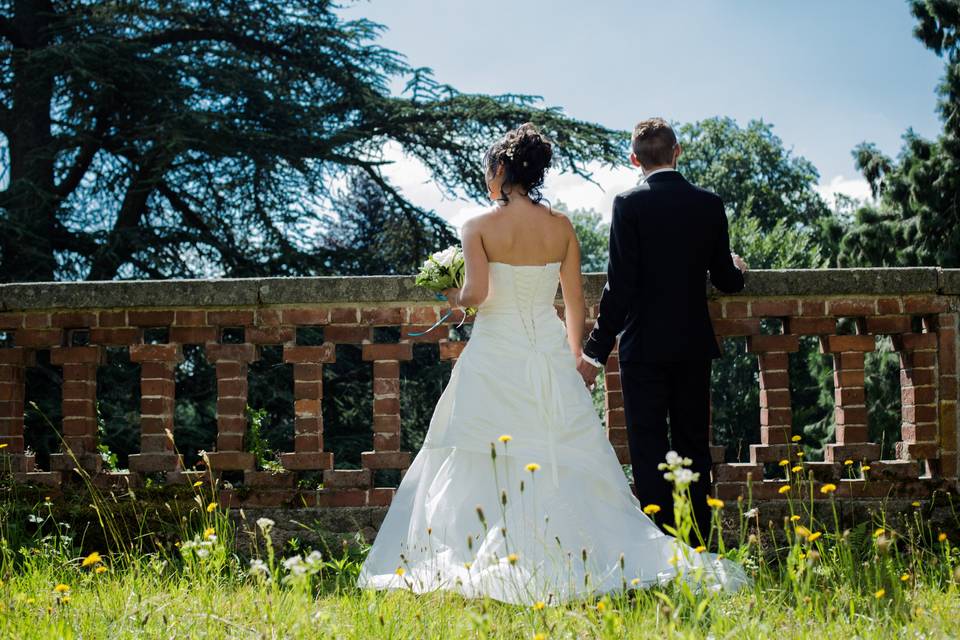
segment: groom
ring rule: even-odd
[[[712,359],[720,356],[706,303],[706,276],[719,289],[730,294],[743,289],[746,263],[730,251],[727,219],[722,200],[715,194],[690,184],[675,168],[682,150],[671,127],[659,117],[637,123],[632,136],[631,162],[645,175],[640,185],[618,195],[614,201],[609,247],[608,280],[601,296],[597,321],[585,345],[577,368],[587,384],[592,385],[600,368],[606,361],[620,332],[619,361],[628,439],[636,493],[642,505],[656,504],[662,508],[659,525],[673,525],[673,504],[670,486],[657,466],[671,449],[692,460],[692,470],[701,476],[691,487],[694,517],[705,538],[711,515],[706,501],[709,491],[711,463],[708,433],[710,410],[710,376]]]

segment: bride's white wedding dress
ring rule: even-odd
[[[478,312],[470,338],[435,409],[424,444],[404,476],[358,578],[359,587],[408,589],[417,592],[448,588],[473,598],[485,596],[512,603],[558,602],[620,589],[657,584],[701,565],[712,588],[736,589],[747,580],[739,566],[708,553],[699,554],[666,535],[644,514],[609,443],[567,343],[565,328],[554,307],[561,264],[521,266],[490,262],[490,293]]]

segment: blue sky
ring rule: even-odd
[[[864,194],[864,184],[855,171],[850,152],[859,141],[873,141],[891,155],[900,149],[900,137],[909,126],[930,137],[939,131],[934,90],[943,72],[943,62],[912,36],[914,21],[902,0],[694,0],[650,2],[645,0],[371,0],[361,0],[343,12],[348,16],[364,16],[388,26],[381,43],[406,54],[411,65],[433,67],[437,79],[467,92],[536,94],[544,97],[545,104],[561,106],[570,116],[628,130],[640,118],[657,114],[682,123],[717,115],[731,116],[743,124],[754,118],[771,123],[788,148],[812,161],[821,173],[822,190]],[[604,211],[613,193],[634,183],[635,175],[626,170],[597,172],[606,193],[571,176],[552,176],[547,185],[547,193],[578,206],[592,206]],[[415,200],[458,223],[477,207],[468,203],[444,201],[422,170],[396,154],[397,164],[388,174]]]

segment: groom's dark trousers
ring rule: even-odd
[[[707,306],[707,277],[720,290],[731,294],[744,288],[744,278],[730,256],[728,225],[722,201],[717,195],[692,185],[676,170],[654,173],[644,183],[617,196],[613,203],[607,283],[601,295],[597,321],[584,347],[584,355],[604,364],[619,338],[619,359],[629,446],[636,493],[642,505],[657,504],[661,509],[655,520],[662,526],[674,523],[671,487],[657,467],[671,448],[694,462],[690,468],[701,476],[691,487],[694,515],[704,535],[709,529],[709,509],[705,501],[710,489],[709,414],[711,361],[720,355]]]

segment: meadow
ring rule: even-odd
[[[164,505],[177,533],[169,544],[157,542],[144,523],[132,527],[110,515],[122,502],[137,502],[139,496],[105,494],[89,486],[99,536],[81,536],[57,515],[64,511],[53,497],[44,497],[24,511],[15,485],[5,486],[0,521],[0,637],[24,639],[73,638],[472,638],[805,638],[956,637],[956,622],[960,617],[960,552],[944,529],[955,531],[959,522],[950,495],[914,502],[908,511],[843,529],[831,484],[818,485],[821,500],[814,504],[814,483],[801,464],[784,465],[783,489],[790,515],[775,523],[764,518],[747,495],[734,503],[712,502],[714,518],[706,541],[691,533],[685,487],[676,481],[678,532],[700,553],[708,546],[743,565],[753,583],[734,595],[701,588],[695,573],[647,590],[632,589],[625,576],[622,591],[555,606],[540,601],[530,606],[509,605],[491,600],[468,600],[451,593],[380,592],[356,589],[355,582],[367,545],[358,538],[333,548],[309,549],[292,542],[272,544],[272,520],[237,518],[214,501],[215,483],[199,480],[191,489],[193,498]],[[935,508],[952,515],[950,526],[934,527],[926,516]],[[103,549],[89,549],[94,538],[102,540]],[[239,544],[252,538],[257,544]]]

